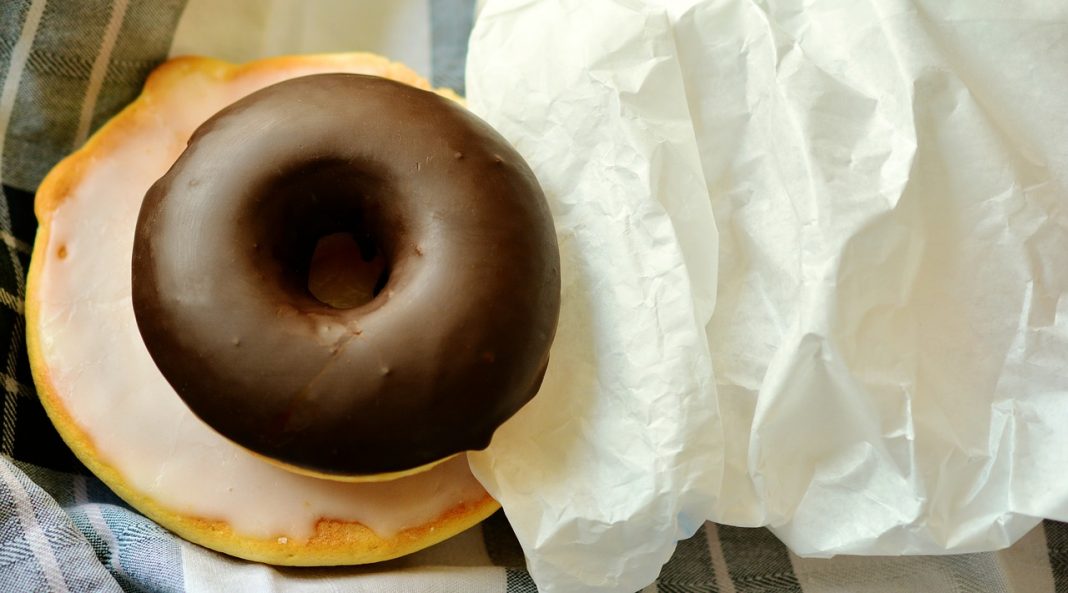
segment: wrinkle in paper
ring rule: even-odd
[[[909,1],[849,2],[490,0],[479,15],[469,52],[469,104],[517,146],[543,182],[556,220],[563,262],[564,306],[544,391],[472,461],[477,475],[502,503],[528,555],[530,570],[543,591],[634,591],[653,580],[675,544],[706,519],[744,526],[769,525],[798,555],[917,554],[990,550],[1010,545],[1044,517],[1068,520],[1068,483],[1061,468],[1068,445],[1068,220],[1068,68],[1068,7],[1053,2],[1011,7],[995,2]]]

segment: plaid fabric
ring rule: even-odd
[[[84,470],[57,435],[36,398],[25,354],[22,309],[26,270],[34,234],[33,192],[48,169],[136,95],[149,71],[164,59],[185,2],[181,0],[6,0],[0,4],[0,216],[0,337],[3,391],[0,428],[0,591],[132,591],[181,592],[205,589],[190,573],[194,570],[252,570],[279,592],[323,574],[259,567],[222,558],[181,541],[135,512]],[[644,591],[745,593],[851,591],[903,591],[960,592],[987,591],[1068,591],[1068,525],[1048,522],[1004,552],[943,557],[803,559],[795,557],[768,531],[705,524],[692,539],[683,540],[655,583]],[[500,512],[475,531],[418,554],[391,583],[392,590],[441,590],[531,592],[538,590],[526,570],[522,551]],[[472,22],[473,0],[429,0],[433,82],[462,90],[466,40]],[[384,575],[348,569],[327,574],[349,590],[369,590],[363,579],[379,583]],[[410,580],[431,566],[429,581]]]

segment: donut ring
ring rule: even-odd
[[[317,474],[345,476],[397,475],[488,444],[494,430],[536,394],[545,370],[559,310],[559,258],[551,216],[536,178],[516,151],[489,126],[458,105],[434,93],[379,77],[338,73],[297,78],[257,91],[218,113],[199,128],[175,166],[148,191],[138,221],[133,260],[133,304],[142,336],[157,366],[194,413],[225,436],[259,455]],[[389,279],[371,302],[340,310],[317,300],[308,290],[308,267],[318,239],[341,232],[370,238],[385,258]]]
[[[178,58],[161,65],[149,78],[140,97],[95,133],[83,147],[57,165],[42,183],[34,201],[39,225],[30,265],[26,297],[27,348],[38,395],[56,429],[80,460],[119,496],[164,527],[193,542],[245,559],[285,565],[328,565],[376,562],[408,554],[450,537],[478,523],[500,507],[472,476],[462,455],[408,478],[370,483],[345,483],[300,475],[261,461],[197,420],[158,371],[140,338],[131,304],[131,266],[135,225],[144,193],[180,155],[193,131],[214,112],[258,89],[289,78],[327,72],[373,73],[428,90],[428,83],[403,66],[367,53],[277,57],[239,65],[203,58]]]

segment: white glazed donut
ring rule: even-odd
[[[142,96],[51,172],[37,193],[36,210],[40,224],[29,274],[27,301],[27,332],[31,364],[42,402],[63,438],[87,467],[134,507],[186,539],[238,557],[285,565],[326,565],[374,562],[406,554],[442,540],[478,523],[500,507],[472,476],[463,454],[422,473],[386,482],[344,483],[291,473],[259,459],[215,433],[191,413],[153,364],[138,332],[131,303],[131,258],[136,220],[144,192],[176,161],[193,131],[211,115],[249,93],[282,80],[322,72],[352,72],[383,76],[422,88],[429,85],[405,67],[367,53],[273,58],[240,66],[202,58],[180,58],[164,64],[148,79]]]

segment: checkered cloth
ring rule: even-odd
[[[7,257],[0,256],[0,343],[3,347],[3,399],[0,420],[0,591],[132,591],[175,592],[263,590],[294,591],[326,586],[335,591],[536,591],[515,538],[500,512],[478,528],[414,556],[367,569],[277,569],[229,559],[180,540],[127,506],[81,466],[56,434],[36,398],[25,355],[22,307],[28,262],[36,225],[32,211],[34,190],[49,169],[137,94],[147,74],[167,56],[186,0],[2,0],[0,8],[0,235]],[[766,530],[707,524],[693,537],[681,542],[657,581],[644,591],[678,592],[913,591],[943,592],[1068,591],[1068,525],[1047,521],[1010,549],[996,553],[938,557],[802,559],[793,555]],[[473,0],[426,0],[433,83],[462,90],[466,39],[472,23]]]

